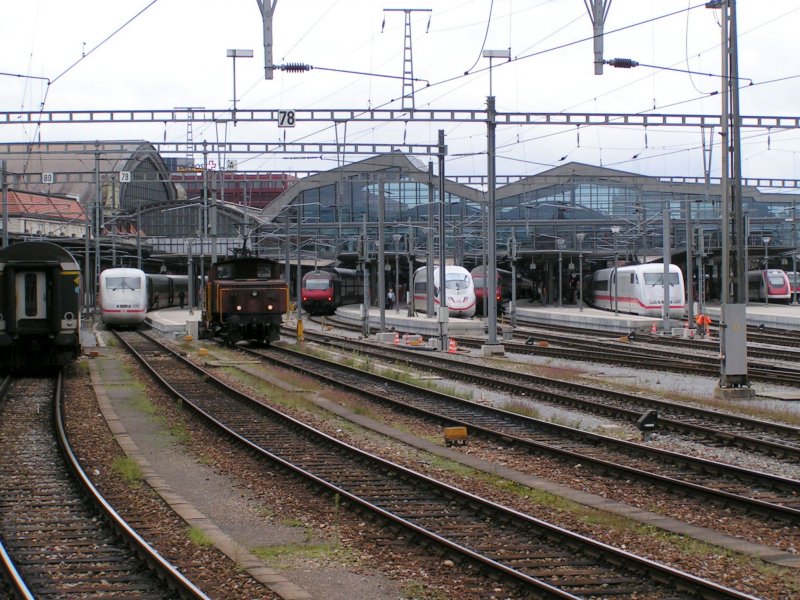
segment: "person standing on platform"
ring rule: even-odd
[[[394,306],[395,300],[395,294],[393,288],[389,288],[389,290],[387,294],[387,308],[391,310]]]

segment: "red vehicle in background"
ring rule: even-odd
[[[476,299],[476,314],[483,314],[484,304],[484,299],[488,291],[488,282],[484,275],[485,267],[481,265],[472,269],[471,273],[474,283]],[[512,272],[502,269],[496,269],[497,274],[496,297],[498,308],[501,309],[501,303],[512,301]],[[529,298],[533,298],[534,289],[533,282],[529,279],[518,277],[516,288],[516,299],[519,300]]]
[[[797,297],[800,286],[800,272],[792,271],[787,273],[790,285],[791,299],[792,304],[797,302]]]
[[[755,302],[769,302],[790,303],[792,296],[790,281],[786,272],[779,269],[748,271],[748,300]]]
[[[363,277],[360,271],[337,267],[325,267],[308,273],[302,278],[301,294],[302,308],[311,315],[334,314],[339,306],[351,304],[359,304],[363,302]]]

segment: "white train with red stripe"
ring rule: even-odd
[[[100,313],[102,322],[110,327],[138,327],[145,319],[147,313],[148,303],[147,277],[143,270],[133,268],[110,268],[100,272],[99,297]]]
[[[664,300],[664,265],[659,263],[623,266],[598,270],[592,275],[590,289],[587,299],[591,298],[591,303],[595,308],[652,317],[661,317]],[[685,306],[685,286],[682,272],[677,265],[669,264],[668,269],[669,303],[669,316],[680,319],[684,316]]]
[[[756,270],[748,272],[748,300],[752,302],[769,302],[790,303],[792,298],[792,285],[788,275],[785,271],[778,269],[770,269],[766,270]]]
[[[476,294],[473,279],[469,270],[460,266],[445,266],[445,304],[449,311],[449,316],[469,318],[475,316],[476,306]],[[420,267],[414,272],[413,283],[414,306],[415,310],[424,312],[427,308],[427,267]],[[433,271],[434,295],[434,309],[438,308],[440,301],[439,291],[440,283],[439,267],[435,267]]]

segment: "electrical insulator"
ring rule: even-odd
[[[279,66],[281,71],[296,72],[300,72],[312,70],[313,66],[300,63],[287,63]]]
[[[634,67],[639,66],[639,63],[631,59],[625,58],[615,58],[608,61],[606,63],[616,68],[624,68],[629,69]]]

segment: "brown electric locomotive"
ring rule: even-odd
[[[205,289],[206,299],[202,317],[201,332],[203,336],[222,338],[228,345],[244,340],[266,345],[278,339],[283,316],[289,309],[289,291],[287,282],[283,278],[283,270],[280,263],[269,258],[252,256],[244,251],[235,256],[224,258],[212,264]]]

